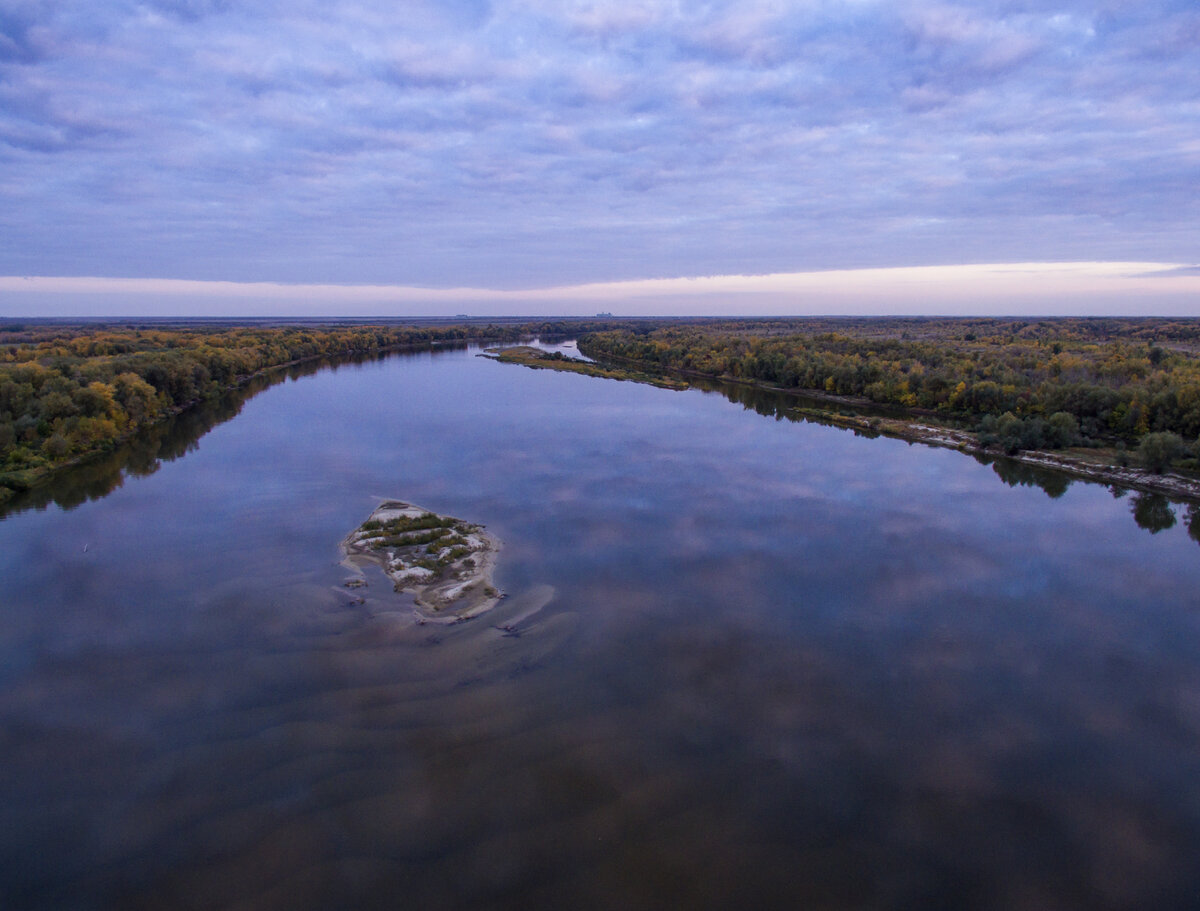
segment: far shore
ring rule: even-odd
[[[1020,450],[1012,454],[982,445],[973,432],[927,423],[915,414],[871,417],[841,413],[840,409],[896,410],[856,396],[843,396],[819,390],[790,389],[728,376],[716,377],[704,373],[675,368],[661,368],[663,373],[685,378],[732,384],[797,398],[830,404],[831,409],[799,407],[791,410],[799,417],[806,417],[869,434],[877,434],[938,447],[954,449],[970,455],[991,459],[1006,459],[1116,487],[1163,495],[1176,499],[1200,503],[1200,479],[1168,471],[1160,474],[1136,466],[1113,464],[1113,450],[1084,448],[1057,450]],[[603,359],[635,366],[645,366],[634,360],[603,355]]]

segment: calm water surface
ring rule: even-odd
[[[0,908],[1187,908],[1200,904],[1200,552],[1183,506],[997,467],[952,452],[774,418],[777,401],[733,402],[717,392],[675,391],[540,371],[475,358],[473,350],[403,355],[297,377],[249,400],[180,456],[97,497],[112,481],[65,479],[59,505],[14,512],[0,522]],[[492,615],[463,625],[416,624],[410,601],[372,575],[364,604],[343,586],[338,543],[383,497],[484,523],[506,543],[496,581],[510,595]],[[141,471],[181,454],[187,440],[155,444],[141,455]]]

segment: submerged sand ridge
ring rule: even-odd
[[[369,517],[342,542],[346,565],[359,570],[367,563],[379,565],[393,582],[396,592],[412,592],[418,607],[430,612],[468,618],[491,609],[504,596],[494,588],[492,576],[501,542],[485,532],[481,526],[458,518],[443,516],[405,501],[387,500],[380,504]],[[366,584],[360,580],[353,580],[346,585]]]

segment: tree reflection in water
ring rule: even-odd
[[[1131,504],[1131,512],[1137,525],[1153,534],[1172,528],[1176,523],[1176,517],[1167,498],[1160,494],[1140,492],[1133,496]]]
[[[53,504],[67,510],[104,497],[123,485],[125,477],[142,477],[154,474],[164,462],[171,462],[196,449],[201,438],[211,430],[237,416],[249,399],[278,384],[311,375],[326,369],[335,370],[342,366],[363,364],[396,356],[396,351],[319,359],[275,369],[251,378],[246,384],[215,399],[204,401],[182,412],[174,418],[151,425],[113,450],[76,466],[59,471],[30,489],[19,493],[0,507],[0,518],[33,509],[42,510]],[[463,349],[465,344],[442,343],[430,351],[436,353]]]

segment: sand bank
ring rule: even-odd
[[[344,564],[358,572],[358,577],[346,584],[351,587],[363,586],[362,569],[367,563],[379,566],[393,582],[396,592],[411,592],[418,607],[430,613],[465,618],[475,616],[492,608],[504,596],[494,586],[492,577],[501,543],[480,526],[458,518],[443,516],[405,501],[387,500],[380,504],[370,516],[342,542]]]

